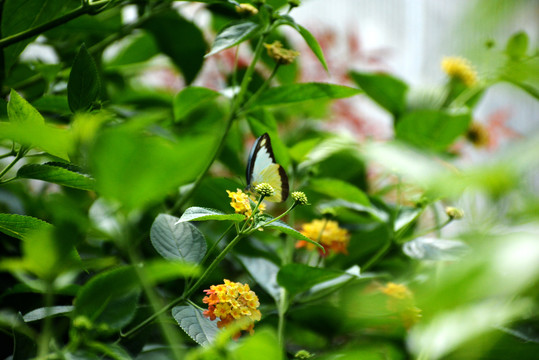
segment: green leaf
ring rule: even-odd
[[[2,39],[14,35],[52,20],[62,14],[63,10],[67,5],[65,1],[49,0],[26,0],[22,2],[19,0],[5,0],[3,3],[1,27]],[[8,73],[20,54],[28,44],[34,40],[38,35],[15,43],[3,49],[5,61],[5,72]]]
[[[525,56],[528,48],[529,40],[528,36],[525,32],[521,31],[513,35],[507,42],[505,51],[508,56],[516,60],[521,58]]]
[[[278,230],[284,233],[293,237],[294,239],[306,241],[313,244],[321,249],[325,254],[325,249],[318,242],[314,241],[307,237],[302,234],[287,224],[279,220],[274,221],[267,225],[261,224],[257,225],[260,227]],[[271,222],[271,217],[269,219]]]
[[[89,110],[97,99],[99,95],[101,84],[96,63],[88,51],[83,43],[75,57],[68,81],[67,89],[68,103],[72,113]]]
[[[18,124],[22,126],[31,127],[36,127],[44,125],[45,121],[41,114],[29,103],[23,98],[14,90],[12,89],[10,93],[10,100],[7,107],[8,117],[11,123]]]
[[[344,208],[348,209],[362,213],[367,213],[375,219],[380,222],[385,222],[389,220],[388,214],[372,206],[367,206],[357,203],[351,202],[344,200],[340,199],[321,203],[319,206],[321,210],[332,208]]]
[[[345,86],[323,83],[316,83],[301,83],[285,85],[271,88],[265,91],[257,100],[253,106],[272,106],[281,105],[310,100],[325,99],[337,99],[350,97],[358,94],[362,92],[361,90]]]
[[[94,179],[87,175],[80,172],[77,167],[62,163],[51,162],[43,164],[30,164],[22,166],[17,172],[17,177],[20,178],[35,179],[50,182],[69,187],[90,191],[94,189]]]
[[[252,277],[257,283],[260,286],[270,295],[274,298],[276,302],[279,302],[281,294],[281,289],[277,282],[277,275],[279,268],[276,264],[264,258],[257,258],[239,255],[238,258]]]
[[[150,233],[150,238],[153,246],[158,253],[166,259],[173,260],[178,260],[193,263],[197,263],[202,260],[206,252],[206,241],[202,233],[194,226],[187,222],[178,222],[179,218],[164,214],[159,214],[152,225]]]
[[[215,220],[222,221],[241,221],[245,220],[245,215],[239,214],[226,214],[217,210],[199,207],[190,207],[183,213],[178,222],[195,221]]]
[[[12,214],[0,214],[0,231],[5,234],[18,239],[22,240],[26,240],[29,234],[34,232],[48,229],[52,229],[52,225],[42,220],[29,216],[20,215]]]
[[[352,71],[354,72],[350,72],[350,76],[369,97],[385,109],[395,116],[399,116],[405,109],[406,105],[406,94],[408,90],[407,84],[401,80],[387,74],[375,74],[363,73]]]
[[[84,316],[97,326],[104,324],[112,330],[117,330],[128,324],[133,318],[136,308],[140,291],[138,288],[138,281],[135,270],[130,266],[124,266],[97,275],[90,279],[80,290],[74,302],[75,307],[73,317],[75,319],[80,316]]]
[[[58,306],[44,307],[33,310],[25,314],[23,318],[25,322],[31,322],[41,320],[47,317],[52,316],[68,314],[73,311],[74,307],[70,305],[65,305],[63,306]]]
[[[461,113],[451,113],[439,110],[417,110],[402,116],[396,126],[396,138],[425,149],[436,151],[443,151],[456,140],[456,138],[467,130],[471,122],[471,113],[467,112]]]
[[[119,345],[115,343],[106,344],[93,341],[89,341],[85,343],[87,346],[97,352],[104,354],[108,358],[115,360],[131,360],[133,359],[127,351]],[[88,358],[82,357],[86,360]]]
[[[175,97],[173,103],[174,121],[179,121],[183,119],[192,112],[198,108],[206,104],[220,95],[218,92],[204,87],[189,86],[181,90]]]
[[[219,331],[216,324],[216,321],[211,321],[202,314],[202,311],[190,305],[186,306],[177,306],[172,309],[172,315],[184,331],[196,342],[201,345],[206,347],[211,345],[214,341]]]
[[[233,351],[234,359],[239,360],[252,360],[254,357],[254,353],[257,360],[283,360],[283,352],[280,347],[276,345],[279,341],[275,333],[268,329],[263,329],[259,331],[257,330],[255,334],[244,339]]]
[[[285,22],[287,24],[294,28],[303,38],[311,50],[315,55],[318,59],[326,71],[326,72],[330,73],[322,50],[317,40],[307,29],[300,25],[296,23],[292,18],[288,17]]]
[[[295,264],[289,264],[282,267],[277,275],[277,280],[280,285],[288,290],[292,294],[297,294],[310,289],[316,285],[336,278],[342,275],[342,272],[336,271],[294,263]]]
[[[140,63],[148,60],[159,53],[158,47],[152,35],[144,31],[139,31],[141,32],[125,37],[125,39],[129,43],[119,51],[120,52],[106,64],[106,68],[113,68]]]
[[[408,242],[403,245],[403,252],[410,257],[418,260],[435,261],[455,261],[459,259],[464,255],[469,252],[470,248],[466,244],[461,241],[455,240],[449,240],[433,238],[420,237]]]
[[[151,284],[154,285],[164,282],[176,280],[180,278],[196,277],[200,275],[200,268],[195,265],[183,262],[172,261],[161,259],[146,261],[142,268],[146,281]]]
[[[400,231],[406,231],[407,228],[416,221],[417,218],[423,213],[424,209],[422,208],[416,208],[402,207],[398,213],[394,222],[394,232],[396,233]]]
[[[241,21],[225,28],[217,34],[213,44],[209,53],[205,55],[207,57],[215,54],[221,51],[234,46],[251,38],[255,36],[260,28],[259,24],[249,21]]]
[[[196,25],[180,16],[177,11],[170,10],[151,17],[144,23],[143,27],[153,35],[156,42],[161,51],[168,56],[179,69],[184,76],[186,83],[189,84],[195,79],[203,64],[203,60],[207,45],[206,44],[202,32]]]
[[[370,206],[370,202],[367,196],[363,191],[349,183],[338,179],[326,178],[314,178],[310,180],[310,188],[319,193],[335,198],[343,199],[352,202],[364,205],[365,206]]]
[[[198,174],[202,171],[209,160],[213,151],[213,140],[208,136],[190,136],[176,141],[172,141],[159,137],[152,137],[121,129],[104,131],[95,142],[91,152],[91,162],[96,182],[96,188],[103,197],[119,201],[126,209],[135,209],[162,200],[165,196],[179,187],[195,179]]]

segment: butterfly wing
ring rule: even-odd
[[[252,189],[261,183],[269,183],[275,190],[275,194],[264,199],[275,202],[280,202],[287,199],[289,191],[288,178],[283,167],[275,162],[275,157],[272,149],[269,135],[265,133],[256,140],[251,150],[248,161],[246,174],[247,182],[247,188]]]

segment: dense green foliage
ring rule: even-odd
[[[504,81],[538,99],[539,58],[523,32],[512,35],[505,45],[486,48],[501,60],[496,71],[478,80],[468,66],[466,74],[451,72],[436,96],[414,97],[409,84],[388,74],[350,71],[348,85],[297,81],[299,70],[285,33],[296,32],[320,64],[320,71],[331,71],[316,37],[292,18],[299,1],[250,1],[250,8],[231,0],[198,1],[144,0],[3,0],[1,6],[0,101],[0,330],[0,357],[52,359],[394,359],[531,358],[539,352],[539,243],[538,136],[526,138],[485,164],[458,168],[454,144],[466,137],[481,146],[482,132],[473,126],[473,110],[491,86]],[[270,135],[276,160],[288,173],[291,191],[305,192],[308,204],[297,194],[282,203],[267,203],[263,213],[258,211],[264,197],[256,194],[246,204],[251,213],[234,212],[228,193],[243,189],[249,141],[265,133]],[[370,98],[392,117],[395,139],[387,142],[361,141],[324,130],[331,103],[346,98],[352,102],[358,95]],[[255,334],[237,334],[253,324],[239,321],[221,329],[203,313],[208,302],[203,291],[226,280],[250,285],[260,301],[261,320],[254,323]],[[149,87],[142,78],[164,64],[168,77],[182,77],[181,90]],[[46,64],[21,55],[29,44],[51,47],[58,58]],[[221,72],[220,88],[205,87],[200,74],[211,65]],[[182,6],[188,5],[209,15],[206,23],[195,21]],[[133,21],[124,21],[121,14],[133,10],[136,15]],[[239,47],[248,53],[246,61],[239,61]],[[462,224],[446,234],[446,225]],[[232,67],[221,66],[232,56]],[[471,203],[464,213],[458,206]]]

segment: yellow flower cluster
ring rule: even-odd
[[[329,250],[331,250],[336,253],[348,254],[347,248],[350,238],[350,234],[346,229],[340,228],[337,222],[335,221],[323,219],[317,219],[309,223],[303,224],[302,228],[300,232],[305,236],[314,241],[318,241],[323,246],[326,251],[325,255],[320,248],[319,250],[321,255],[324,256],[328,254]],[[314,249],[315,245],[306,241],[300,240],[296,245],[297,248],[305,247],[310,250]]]
[[[451,77],[459,79],[462,83],[468,87],[471,87],[477,84],[478,81],[476,72],[473,68],[471,64],[467,59],[460,57],[444,57],[441,63],[441,67],[444,72]]]
[[[405,285],[389,282],[379,290],[388,296],[388,298],[386,306],[389,311],[398,314],[406,330],[419,321],[421,314],[421,310],[415,306],[413,294]]]
[[[254,334],[254,322],[261,320],[261,314],[258,308],[260,304],[258,298],[254,292],[250,289],[248,284],[237,283],[224,279],[224,284],[216,285],[212,285],[209,290],[203,290],[208,295],[203,298],[203,302],[208,304],[208,309],[202,313],[212,321],[219,317],[220,321],[216,324],[220,328],[226,327],[236,320],[245,319],[249,321],[239,322],[240,330],[235,337],[241,336],[241,330]]]
[[[264,44],[267,50],[268,55],[273,59],[279,64],[283,65],[287,65],[292,63],[296,57],[300,55],[300,53],[296,51],[288,49],[283,48],[282,42],[275,41],[271,44]]]
[[[226,190],[229,196],[233,200],[231,200],[230,204],[234,209],[236,213],[243,214],[247,217],[250,217],[252,214],[252,210],[249,196],[245,193],[244,193],[238,188],[237,191],[233,192]],[[262,213],[266,208],[264,203],[261,203],[258,208],[259,212]]]

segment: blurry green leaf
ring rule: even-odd
[[[46,222],[36,218],[29,216],[20,215],[12,214],[0,214],[0,231],[7,235],[11,236],[18,239],[23,240],[27,239],[28,235],[34,232],[42,230],[50,229],[54,226]]]
[[[21,314],[14,312],[10,310],[5,310],[3,308],[0,312],[0,328],[6,328],[16,333],[21,333],[33,339],[37,338],[37,335],[33,329],[26,324]]]
[[[277,275],[279,268],[276,264],[264,258],[243,256],[238,256],[239,259],[251,276],[257,283],[261,287],[278,302],[280,298],[281,289],[277,282]]]
[[[195,221],[215,220],[220,221],[241,221],[245,220],[245,215],[241,214],[229,214],[223,213],[217,210],[199,207],[191,207],[186,209],[178,221],[178,222]]]
[[[143,27],[153,35],[157,44],[163,53],[170,57],[174,64],[177,66],[184,76],[186,83],[189,84],[194,80],[201,68],[203,63],[203,59],[206,49],[206,44],[201,30],[193,23],[181,17],[177,11],[172,10],[160,13],[151,17],[144,23]]]
[[[61,15],[63,9],[66,5],[64,1],[50,0],[27,0],[23,2],[16,0],[5,0],[3,3],[1,27],[2,39],[14,35],[47,22]],[[3,49],[5,61],[5,72],[8,73],[20,54],[28,44],[34,40],[37,34],[35,36],[15,43]]]
[[[55,162],[51,162],[43,164],[26,164],[17,171],[17,177],[20,178],[35,179],[50,182],[69,187],[90,191],[94,189],[94,180],[88,175],[81,173],[77,167],[67,164]]]
[[[43,118],[39,112],[29,103],[23,98],[14,90],[12,89],[10,93],[10,100],[7,107],[8,117],[11,123],[16,124],[30,128],[35,127],[43,126],[45,122]]]
[[[140,63],[148,60],[159,53],[159,49],[153,36],[143,31],[139,31],[141,32],[125,37],[124,40],[129,42],[106,64],[107,68],[111,68]]]
[[[403,252],[412,258],[419,260],[442,261],[454,261],[459,259],[464,255],[470,251],[469,247],[463,242],[456,240],[449,240],[433,238],[420,237],[408,242],[403,245]]]
[[[123,348],[119,345],[115,343],[111,343],[109,344],[92,341],[88,341],[85,345],[97,352],[101,353],[108,358],[115,360],[132,360],[132,358],[128,352]]]
[[[298,169],[300,171],[304,171],[336,154],[343,152],[348,152],[355,155],[358,155],[358,145],[356,141],[350,138],[340,137],[332,137],[321,141],[318,140],[317,144],[308,152],[304,160],[299,164]]]
[[[178,260],[193,263],[197,263],[202,260],[206,252],[206,241],[202,233],[194,226],[187,222],[178,222],[179,218],[164,214],[159,214],[152,225],[150,233],[150,238],[153,246],[158,253],[166,259],[173,260]]]
[[[175,121],[179,121],[198,108],[206,104],[220,95],[218,92],[204,87],[189,86],[181,90],[174,98],[173,105],[174,117]]]
[[[194,341],[203,346],[208,346],[212,344],[219,330],[216,325],[216,321],[211,321],[202,314],[202,311],[190,305],[186,306],[177,306],[172,309],[172,315],[181,327]]]
[[[408,90],[407,84],[401,80],[387,74],[376,74],[362,73],[353,71],[350,72],[350,76],[369,97],[385,109],[395,116],[397,116],[405,110],[406,104],[406,94]]]
[[[529,39],[528,35],[525,32],[521,31],[513,35],[507,42],[505,51],[507,55],[514,59],[519,59],[526,55],[526,52],[528,47]]]
[[[285,19],[285,23],[289,25],[295,29],[303,38],[309,47],[313,52],[320,62],[326,71],[326,72],[330,73],[322,50],[317,40],[307,29],[302,26],[298,24],[290,17],[282,17]]]
[[[38,111],[43,112],[53,113],[63,115],[67,115],[71,112],[68,104],[67,95],[45,95],[32,102],[32,104]]]
[[[92,166],[98,192],[106,198],[118,200],[125,208],[130,209],[138,208],[159,201],[174,189],[195,179],[207,163],[213,151],[213,140],[208,136],[199,137],[193,136],[184,138],[176,143],[160,137],[152,137],[123,130],[109,130],[102,133],[95,143],[91,153]]]
[[[68,314],[73,311],[74,307],[70,305],[66,305],[64,306],[53,306],[48,308],[44,307],[33,310],[25,314],[23,318],[25,322],[29,322],[41,320],[49,316],[54,316],[59,315]]]
[[[471,113],[462,113],[452,114],[447,112],[435,110],[418,110],[402,116],[396,126],[396,138],[425,149],[437,151],[441,151],[445,149],[454,142],[456,138],[467,130],[471,122]]]
[[[320,139],[316,138],[312,138],[295,143],[289,150],[290,155],[292,159],[298,163],[304,161],[306,157],[313,148],[320,143]]]
[[[94,227],[105,234],[109,236],[110,239],[119,239],[122,235],[122,226],[119,222],[118,212],[121,205],[111,203],[103,198],[98,198],[91,206],[88,213],[89,219]]]
[[[352,202],[364,205],[365,206],[370,206],[370,202],[367,196],[363,191],[349,183],[338,179],[326,178],[312,178],[309,183],[309,188],[315,191],[333,198],[343,199]]]
[[[420,208],[402,207],[399,211],[394,222],[393,228],[395,232],[400,232],[398,231],[405,230],[409,226],[423,213],[424,209]]]
[[[239,22],[225,28],[222,31],[218,33],[216,37],[209,53],[204,56],[208,57],[221,51],[234,46],[251,38],[255,36],[260,28],[260,25],[256,23],[246,20],[244,20]]]
[[[263,329],[261,330],[257,330],[255,334],[246,338],[245,337],[241,343],[240,342],[233,352],[235,360],[252,360],[255,353],[256,355],[256,360],[278,360],[283,359],[283,353],[279,346],[275,346],[279,342],[275,333],[269,329]]]
[[[67,86],[68,105],[73,113],[90,109],[92,105],[98,98],[101,85],[97,67],[95,62],[83,43],[74,59]]]
[[[285,223],[279,220],[274,221],[267,225],[260,226],[264,228],[274,229],[282,232],[290,236],[295,239],[309,242],[321,249],[325,253],[325,248],[317,242],[310,239],[299,232]],[[264,223],[268,222],[267,218]],[[268,219],[271,220],[271,218]]]
[[[161,259],[146,261],[142,267],[142,271],[146,280],[149,284],[155,285],[164,282],[176,280],[180,278],[195,277],[200,274],[200,269],[195,265],[183,262],[172,261]]]
[[[351,202],[344,200],[341,199],[320,203],[319,206],[321,210],[333,208],[344,208],[352,210],[357,212],[364,213],[368,214],[378,221],[382,222],[386,222],[389,220],[389,216],[385,211],[380,210],[373,206],[367,206],[357,203]]]
[[[68,154],[72,151],[73,145],[73,141],[71,133],[67,130],[47,125],[31,126],[30,127],[25,124],[16,124],[4,122],[0,122],[0,139],[8,139],[20,144],[30,147],[34,147],[39,148],[52,155],[66,160],[70,160]]]
[[[97,326],[102,324],[106,324],[110,330],[117,330],[128,324],[132,320],[137,306],[139,293],[137,276],[133,268],[129,266],[125,266],[104,272],[93,277],[81,288],[74,302],[75,307],[73,317],[75,319],[80,316],[84,316]]]
[[[277,274],[277,280],[279,284],[285,288],[292,294],[297,294],[310,289],[314,286],[320,283],[334,279],[342,275],[342,272],[315,267],[311,267],[303,264],[294,263],[283,266]]]
[[[337,99],[350,97],[361,93],[362,91],[358,89],[340,85],[312,82],[314,83],[299,83],[280,86],[270,88],[261,94],[261,95],[252,106],[272,106],[281,105],[310,100],[323,99]]]

